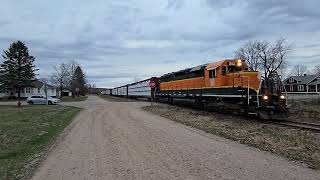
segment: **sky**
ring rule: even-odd
[[[53,66],[63,62],[75,60],[82,66],[87,76],[88,82],[99,87],[113,87],[154,76],[159,76],[163,74],[194,66],[227,58],[233,58],[235,50],[245,43],[251,40],[267,40],[272,42],[280,38],[285,38],[294,49],[288,57],[289,65],[304,64],[311,68],[315,65],[320,63],[320,0],[249,0],[245,1],[233,0],[105,0],[57,0],[53,1],[33,0],[24,1],[18,0],[1,0],[0,13],[0,50],[2,54],[14,41],[21,40],[27,45],[31,54],[36,57],[35,64],[38,69],[38,78],[49,78],[53,71]]]

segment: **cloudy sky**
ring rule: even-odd
[[[303,63],[311,67],[316,64],[320,64],[320,0],[250,0],[246,1],[232,0],[114,0],[57,0],[53,1],[33,0],[24,1],[18,0],[1,0],[0,13],[0,48],[1,52],[9,47],[10,43],[17,40],[25,41],[32,55],[36,57],[36,66],[40,68],[39,77],[48,77],[52,73],[54,65],[71,60],[77,60],[83,67],[88,77],[89,82],[100,87],[111,87],[131,82],[135,79],[142,79],[152,76],[156,76],[184,68],[218,60],[224,58],[232,58],[236,49],[247,41],[254,40],[266,40],[273,41],[279,38],[286,38],[289,44],[293,45],[294,51],[289,58],[290,65]]]

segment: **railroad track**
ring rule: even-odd
[[[292,121],[284,119],[278,120],[266,120],[256,119],[254,116],[253,119],[254,119],[261,122],[262,121],[266,122],[265,123],[281,125],[295,128],[300,129],[307,130],[315,132],[320,133],[320,124],[311,123],[301,122]],[[174,105],[185,107],[190,107],[194,109],[200,109],[187,103],[179,103]],[[209,110],[205,110],[203,111],[207,111]],[[230,115],[229,113],[228,115]]]
[[[320,134],[320,124],[308,123],[302,122],[298,122],[287,120],[280,120],[282,121],[277,121],[276,120],[277,124],[293,127],[302,129],[306,130],[310,130],[315,132],[319,132]]]

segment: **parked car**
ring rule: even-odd
[[[46,100],[46,96],[42,95],[34,95],[27,98],[27,103],[31,105],[34,104],[47,104],[47,100],[48,100],[48,104],[50,105],[54,104],[58,104],[60,103],[60,99],[55,98],[51,97],[48,97]]]

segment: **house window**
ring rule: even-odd
[[[40,93],[40,88],[38,88],[38,93]]]
[[[290,82],[292,82],[290,83],[294,82],[294,79],[290,78],[289,81]]]
[[[5,90],[1,88],[0,89],[0,93],[5,93]]]
[[[284,87],[282,86],[280,86],[280,91],[284,91]]]
[[[24,93],[25,92],[25,88],[22,88],[21,91],[21,93]]]
[[[290,85],[290,91],[293,91],[293,87],[294,86]]]
[[[304,91],[304,85],[298,85],[298,91]]]
[[[31,93],[31,88],[27,87],[26,89],[26,93]]]
[[[52,93],[54,93],[54,88],[52,88]]]
[[[209,78],[213,78],[216,77],[216,69],[212,69],[214,70],[210,70],[209,73]]]

